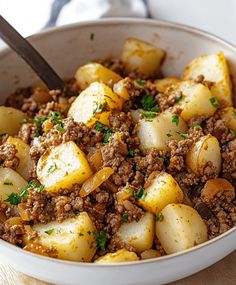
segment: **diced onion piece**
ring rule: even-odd
[[[97,172],[87,180],[84,182],[81,188],[80,192],[80,196],[83,197],[87,196],[88,195],[93,191],[96,189],[110,177],[114,172],[115,171],[111,168],[109,167],[105,167],[103,168]]]
[[[208,240],[207,228],[204,222],[201,217],[196,210],[189,206],[182,204],[169,204],[161,211],[162,219],[156,222],[156,234],[162,246],[167,254],[178,252],[192,247],[196,245],[204,242]]]
[[[136,253],[128,251],[125,249],[121,249],[116,252],[112,253],[108,253],[105,255],[95,260],[94,263],[95,263],[99,264],[124,262],[137,261],[139,260],[139,258]]]
[[[130,96],[129,95],[127,88],[126,88],[124,83],[125,81],[125,79],[123,79],[119,81],[115,84],[114,84],[113,88],[113,92],[119,95],[124,101],[128,100]]]
[[[190,149],[186,156],[186,163],[189,168],[196,174],[200,176],[204,174],[204,170],[206,166],[209,162],[214,166],[216,170],[216,174],[219,174],[221,169],[221,151],[218,139],[211,135],[207,135],[202,137],[195,143],[193,145]]]
[[[30,221],[30,215],[27,208],[26,208],[24,203],[20,203],[19,205],[18,203],[18,208],[19,214],[22,220],[25,221]]]
[[[223,178],[215,178],[217,179],[212,179],[208,180],[204,186],[204,187],[201,192],[201,198],[203,202],[208,203],[212,201],[212,200],[218,193],[229,192],[230,196],[232,200],[235,198],[235,190],[233,186],[230,182]]]
[[[101,168],[102,164],[102,157],[101,150],[99,149],[97,149],[93,152],[89,152],[87,156],[88,161],[91,167],[92,166],[95,170],[99,170]]]
[[[150,249],[143,251],[141,254],[141,258],[142,260],[154,258],[159,257],[161,256],[160,252],[156,250],[152,249]]]

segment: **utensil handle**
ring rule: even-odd
[[[0,37],[19,55],[26,61],[37,74],[50,90],[64,90],[64,83],[58,75],[33,46],[16,31],[0,14]]]

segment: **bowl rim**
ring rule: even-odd
[[[64,32],[68,30],[75,30],[81,27],[100,26],[130,24],[135,23],[147,25],[151,25],[164,27],[182,31],[195,35],[199,37],[206,38],[224,45],[231,49],[232,51],[236,53],[236,46],[221,38],[213,34],[197,28],[182,24],[170,21],[150,19],[140,18],[119,17],[117,18],[105,18],[96,20],[84,21],[66,25],[49,28],[45,30],[30,36],[26,38],[31,42],[38,40],[53,33],[54,34]],[[81,262],[71,261],[48,257],[27,251],[19,247],[0,239],[0,246],[2,246],[18,253],[19,254],[25,254],[35,259],[40,259],[43,261],[47,261],[51,263],[56,263],[70,265],[74,266],[91,267],[113,267],[136,266],[149,263],[155,263],[159,261],[169,260],[173,258],[182,256],[200,249],[217,242],[227,236],[231,235],[236,232],[236,225],[234,227],[222,234],[214,238],[203,243],[188,249],[175,253],[151,259],[127,262],[122,262],[106,264],[100,264],[88,262]],[[5,47],[0,50],[0,60],[6,56],[14,51],[10,47]]]

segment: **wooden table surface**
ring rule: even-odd
[[[189,277],[176,282],[174,282],[168,285],[236,285],[236,250],[234,252],[219,262],[212,266],[196,274]],[[6,265],[0,261],[0,285],[48,285],[50,284],[35,279],[22,274],[16,271],[12,268]],[[97,285],[102,285],[101,283]]]

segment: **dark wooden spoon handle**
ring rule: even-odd
[[[64,90],[64,82],[46,61],[31,44],[18,33],[0,14],[0,37],[20,56],[25,60],[37,74],[50,90]]]

